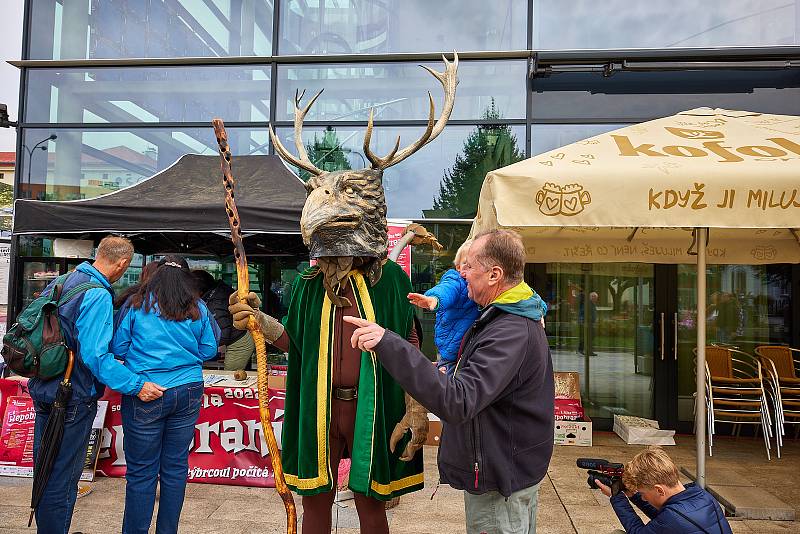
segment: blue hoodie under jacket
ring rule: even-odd
[[[86,402],[101,397],[106,385],[116,390],[129,394],[137,393],[144,382],[118,362],[109,348],[113,333],[113,290],[107,278],[88,262],[82,262],[64,282],[61,294],[80,284],[88,282],[103,286],[87,290],[59,308],[59,321],[67,346],[75,352],[75,362],[71,379],[73,390],[71,403]],[[34,400],[46,403],[54,402],[60,378],[45,380],[33,378],[29,382],[29,391]],[[46,295],[53,290],[53,282],[42,293]]]
[[[732,530],[719,504],[709,493],[693,483],[685,485],[685,490],[671,497],[660,510],[651,505],[637,493],[630,500],[621,492],[611,498],[611,503],[627,534],[731,534]],[[650,518],[650,522],[645,525],[629,503],[632,502]]]

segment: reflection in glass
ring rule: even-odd
[[[784,264],[770,265],[708,265],[707,270],[707,310],[706,322],[707,342],[733,345],[752,355],[756,346],[764,344],[789,344],[791,340],[792,291],[791,286],[791,266]],[[696,388],[694,355],[692,351],[697,345],[697,328],[696,267],[692,265],[678,265],[678,312],[677,317],[678,353],[678,414],[681,421],[693,421],[693,395]]]
[[[627,126],[626,124],[533,124],[531,134],[531,155],[535,156],[566,145],[618,129]]]
[[[57,139],[48,143],[48,151],[33,159],[30,168],[30,179],[20,180],[20,197],[44,200],[70,200],[95,197],[133,185],[168,167],[184,154],[218,154],[218,149],[213,130],[210,126],[205,128],[168,129],[164,128],[143,128],[132,130],[111,129],[95,130],[55,129],[25,129],[23,142],[27,144],[53,132],[57,133]],[[267,154],[270,146],[267,129],[228,128],[229,143],[234,155]]]
[[[572,0],[567,14],[562,0],[534,0],[532,17],[534,49],[597,49],[749,46],[800,45],[800,3],[796,0],[711,0],[703,3],[701,8],[694,0],[652,0],[640,5],[624,0],[607,0],[600,2],[589,0]]]
[[[278,69],[277,120],[293,120],[295,91],[306,91],[306,101],[320,90],[325,89],[305,118],[310,121],[367,120],[370,108],[375,107],[375,120],[427,120],[429,108],[428,91],[433,95],[437,115],[441,109],[443,97],[441,84],[416,63],[402,64],[372,64],[312,66],[308,65],[292,66],[280,65]],[[493,101],[506,119],[525,118],[525,106],[526,63],[522,61],[460,61],[458,71],[459,82],[455,107],[451,116],[452,120],[481,118]],[[437,71],[442,71],[444,67],[442,61],[423,64]]]
[[[493,169],[492,164],[501,165],[523,155],[524,126],[499,126],[490,128],[482,126],[448,126],[436,139],[409,158],[385,171],[383,183],[388,207],[388,217],[418,219],[422,217],[471,218],[476,210],[477,198],[474,194],[474,205],[466,205],[466,200],[454,205],[446,204],[447,212],[434,212],[434,202],[445,202],[450,195],[460,191],[474,192],[479,190],[486,172]],[[397,135],[401,137],[401,147],[414,142],[425,131],[423,126],[410,127],[378,127],[373,131],[371,151],[383,157],[393,149]],[[363,154],[363,138],[366,127],[334,127],[340,149],[352,169],[366,168],[368,164]],[[305,127],[303,133],[303,139],[308,151],[315,136],[320,139],[325,135],[322,127]],[[279,128],[276,132],[284,145],[294,154],[294,131],[288,128]],[[480,172],[469,172],[466,162],[474,163]]]
[[[230,66],[147,68],[101,68],[92,70],[74,69],[55,70],[47,69],[32,69],[28,71],[28,102],[25,121],[38,123],[56,122],[65,123],[174,122],[209,121],[215,117],[222,117],[226,122],[269,121],[270,67]]]
[[[590,417],[610,418],[617,414],[653,417],[652,377],[653,373],[653,328],[654,270],[651,264],[626,263],[584,264],[551,263],[546,265],[547,273],[546,287],[536,289],[549,306],[546,325],[555,371],[576,371],[580,373],[581,395],[585,409]]]
[[[533,84],[532,112],[534,119],[575,120],[606,119],[634,122],[673,115],[680,112],[705,106],[736,110],[750,110],[766,113],[800,115],[800,81],[796,72],[790,69],[752,71],[753,70],[697,70],[654,72],[616,72],[611,76],[605,77],[597,73],[558,73],[546,78],[535,78]]]
[[[305,2],[297,0],[280,0],[280,38],[279,53],[283,55],[406,52],[434,52],[455,50],[518,50],[526,48],[527,2],[504,0],[489,2],[481,0],[449,0],[432,2],[424,0],[365,0],[357,2],[341,2],[333,0],[320,0],[316,2]]]
[[[272,51],[272,0],[216,0],[209,2],[152,0],[147,2],[138,1],[82,0],[37,0],[30,3],[31,27],[36,29],[27,34],[30,44],[29,59],[157,58],[162,57],[207,57],[269,55]]]

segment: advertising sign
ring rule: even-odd
[[[206,387],[193,441],[190,447],[188,478],[190,482],[263,487],[274,487],[274,480],[266,440],[262,432],[258,404],[258,391],[253,388],[231,387]],[[125,473],[124,434],[121,419],[119,394],[112,392],[103,397],[109,401],[110,413],[103,432],[97,471],[109,477],[122,477]],[[269,389],[269,403],[273,429],[280,445],[285,394],[283,390]]]

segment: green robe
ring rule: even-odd
[[[317,269],[311,268],[295,281],[288,313],[284,322],[290,341],[284,420],[282,438],[282,462],[287,484],[300,495],[312,495],[332,490],[332,480],[329,459],[330,400],[332,384],[331,363],[335,314],[339,312],[327,296]],[[362,352],[358,390],[357,409],[349,487],[354,491],[383,501],[423,488],[423,458],[420,450],[410,462],[401,461],[399,457],[410,437],[410,431],[398,444],[393,454],[389,450],[389,438],[395,425],[405,415],[405,393],[382,367],[372,352]],[[409,278],[396,263],[389,261],[384,265],[381,280],[372,288],[356,270],[349,278],[361,317],[373,321],[407,339],[413,324],[413,310],[406,297],[412,288]]]

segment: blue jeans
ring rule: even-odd
[[[35,514],[38,534],[68,534],[77,493],[77,487],[85,460],[89,436],[97,408],[96,400],[85,402],[75,402],[66,407],[63,439],[43,495]],[[36,413],[34,436],[34,463],[38,457],[42,437],[53,404],[34,401]]]
[[[124,437],[124,450],[127,464],[125,509],[122,534],[147,533],[152,519],[156,492],[156,483],[160,478],[160,494],[156,530],[157,534],[177,533],[187,480],[189,447],[192,440],[202,401],[203,382],[196,382],[167,389],[159,399],[145,403],[135,396],[123,396],[121,408]]]
[[[496,491],[492,491],[479,495],[474,495],[464,491],[464,497],[467,534],[536,534],[536,519],[538,504],[538,492],[540,483],[535,485],[515,492],[506,498]]]

